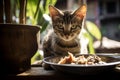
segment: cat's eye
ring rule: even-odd
[[[70,28],[75,29],[79,26],[74,25]]]
[[[58,25],[59,30],[60,29],[63,29],[63,26],[62,25]]]
[[[59,28],[63,28],[63,26],[61,25],[54,25],[54,27]]]

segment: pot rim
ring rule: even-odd
[[[20,24],[8,23],[0,23],[0,29],[3,24],[5,28],[6,27],[8,26],[6,25],[14,27],[27,28],[35,28],[41,30],[41,26],[37,25],[24,24]]]

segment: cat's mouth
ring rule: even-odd
[[[72,37],[68,35],[65,35],[61,38],[65,41],[69,41],[73,39]]]
[[[69,35],[65,35],[65,38],[68,39],[69,39]]]
[[[74,39],[75,35],[73,34],[68,35],[62,34],[58,34],[58,35],[62,40],[66,41],[70,41]]]

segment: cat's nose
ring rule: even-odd
[[[64,28],[64,35],[69,35],[71,30],[70,31],[69,25],[66,25]]]
[[[70,33],[70,31],[66,30],[65,32],[64,30],[64,35],[69,35]]]
[[[66,39],[70,38],[69,37],[69,35],[65,35]]]
[[[65,36],[68,36],[70,34],[68,33],[64,33]]]

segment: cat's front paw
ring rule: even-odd
[[[53,69],[49,64],[43,63],[42,62],[42,67],[46,70],[52,70]]]

